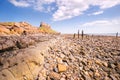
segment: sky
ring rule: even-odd
[[[62,33],[77,33],[78,29],[81,31],[83,30],[86,33],[114,33],[119,32],[120,34],[120,0],[0,0],[0,22],[19,22],[24,21],[29,23],[33,25],[34,26],[39,27],[40,23],[43,22],[44,22],[50,25],[55,30]]]

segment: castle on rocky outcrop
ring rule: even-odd
[[[20,35],[24,33],[22,32],[25,32],[29,34],[42,33],[54,34],[57,33],[57,32],[51,29],[51,26],[43,22],[41,22],[40,27],[37,27],[33,26],[26,22],[0,22],[0,35],[10,35],[14,34],[15,35]]]
[[[42,21],[39,28],[40,32],[45,33],[47,33],[56,34],[57,32],[51,29],[51,26],[43,22]]]

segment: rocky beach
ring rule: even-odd
[[[38,34],[34,34],[32,35],[12,36],[1,36],[0,47],[0,80],[120,80],[120,37],[108,36],[92,36],[86,35],[82,40],[81,35],[78,40],[78,38],[73,38],[73,35],[62,35]]]
[[[0,80],[120,80],[120,0],[0,0]]]

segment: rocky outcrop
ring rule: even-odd
[[[51,26],[43,22],[42,21],[39,28],[40,32],[44,33],[55,34],[59,34],[59,33],[51,29]]]
[[[11,34],[20,35],[25,31],[30,34],[34,33],[38,33],[40,31],[35,27],[34,27],[31,25],[25,22],[2,22],[4,23],[0,23],[0,34],[3,35],[10,35]]]
[[[55,38],[50,39],[50,37],[48,40],[48,36],[44,37],[47,38],[47,42],[46,40],[44,41],[42,41],[38,43],[35,45],[29,46],[28,48],[20,49],[9,51],[7,51],[0,53],[0,80],[37,80],[37,79],[39,72],[39,71],[43,70],[44,58],[45,55],[47,55],[47,51],[49,48],[49,46],[51,46],[57,41],[53,39]],[[33,36],[32,38],[34,38]]]
[[[1,36],[0,39],[0,53],[7,51],[12,51],[13,50],[26,48],[32,45],[34,45],[40,42],[48,41],[50,38],[50,34],[49,36],[41,34],[35,34],[37,35],[33,34],[32,35],[28,35],[18,36]]]
[[[27,33],[25,34],[30,34],[43,33],[54,33],[52,34],[58,33],[56,31],[52,30],[50,26],[48,24],[42,23],[41,22],[41,27],[40,28],[36,27],[33,26],[26,22],[0,22],[0,35],[11,35],[13,34],[17,35],[21,35],[25,32]]]

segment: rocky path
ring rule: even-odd
[[[110,37],[102,37],[98,36],[92,37],[87,37],[82,40],[80,39],[76,39],[57,36],[47,36],[43,38],[46,40],[40,41],[39,41],[35,44],[25,48],[21,48],[13,51],[1,52],[5,54],[0,56],[2,56],[2,57],[0,61],[0,74],[1,80],[120,80],[120,38]],[[32,37],[28,38],[34,41],[43,39],[38,37],[34,37],[36,39],[33,39],[33,37]],[[14,54],[18,54],[14,56],[11,55]],[[3,68],[7,68],[8,69],[3,70]],[[5,56],[8,55],[7,57]]]

